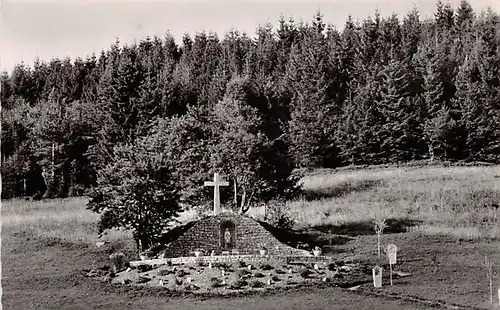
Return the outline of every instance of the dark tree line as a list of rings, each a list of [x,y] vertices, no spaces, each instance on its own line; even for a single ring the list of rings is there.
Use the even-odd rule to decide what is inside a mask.
[[[83,59],[54,59],[48,63],[37,61],[30,67],[19,63],[10,74],[1,74],[2,132],[2,198],[26,195],[36,197],[60,197],[85,194],[99,181],[99,171],[111,171],[109,167],[135,149],[162,156],[155,164],[157,168],[170,162],[169,173],[178,180],[188,199],[198,201],[205,190],[199,186],[217,168],[236,180],[234,203],[243,208],[252,200],[273,198],[276,194],[286,195],[294,183],[289,177],[296,167],[334,167],[351,164],[375,164],[426,159],[482,161],[500,162],[500,15],[490,10],[476,14],[467,1],[462,1],[457,8],[438,2],[434,19],[422,20],[415,9],[403,17],[374,15],[357,24],[349,17],[342,32],[325,23],[319,11],[310,23],[300,23],[282,18],[275,29],[270,25],[259,26],[253,39],[233,29],[222,38],[212,33],[198,33],[193,36],[185,35],[179,45],[168,33],[164,38],[147,38],[136,44],[123,46],[117,42],[99,55]]]

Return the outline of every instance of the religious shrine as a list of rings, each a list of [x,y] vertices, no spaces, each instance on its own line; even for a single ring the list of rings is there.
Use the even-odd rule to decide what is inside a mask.
[[[175,228],[166,234],[163,239],[168,241],[159,253],[161,258],[189,257],[197,254],[204,256],[233,255],[258,255],[264,251],[268,255],[294,256],[295,255],[308,255],[307,251],[296,249],[281,242],[275,238],[268,224],[257,221],[250,217],[245,215],[228,212],[221,212],[219,190],[221,186],[229,186],[228,182],[222,181],[219,174],[215,172],[213,181],[205,182],[205,186],[214,186],[214,210],[213,215],[186,224]]]

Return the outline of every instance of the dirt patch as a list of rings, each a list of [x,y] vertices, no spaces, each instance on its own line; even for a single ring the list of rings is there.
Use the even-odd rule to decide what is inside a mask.
[[[72,245],[18,236],[4,236],[2,244],[2,281],[3,291],[2,302],[6,309],[145,309],[158,308],[185,309],[248,309],[252,308],[297,309],[421,309],[454,307],[472,309],[488,309],[488,284],[481,264],[486,254],[495,260],[495,266],[500,266],[500,259],[497,254],[500,242],[461,242],[449,237],[430,237],[412,233],[386,235],[382,237],[382,244],[395,243],[399,248],[396,269],[411,273],[411,277],[394,279],[394,286],[388,286],[388,273],[384,272],[384,286],[380,289],[373,288],[370,279],[371,266],[376,262],[376,236],[359,236],[344,244],[336,246],[335,262],[340,266],[339,262],[352,260],[360,263],[359,278],[347,277],[346,283],[336,282],[328,283],[322,282],[319,276],[294,286],[276,287],[272,291],[257,287],[244,290],[234,290],[235,294],[222,294],[218,295],[186,292],[148,285],[153,279],[141,285],[127,285],[108,283],[84,276],[86,271],[109,265],[109,251],[126,250],[130,245],[108,244],[99,248],[89,245]],[[287,274],[280,274],[281,265],[268,270],[254,269],[248,286],[257,280],[267,285],[268,272],[274,274],[283,281],[288,281]],[[184,282],[190,276],[197,285],[198,271],[185,268]],[[236,275],[244,267],[232,266],[231,275]],[[437,268],[433,267],[432,257],[437,256]],[[257,277],[256,273],[262,273],[264,277]],[[297,265],[297,271],[305,266]],[[220,278],[220,274],[214,274],[214,278]],[[203,277],[208,281],[213,277]],[[208,272],[206,266],[203,272]]]

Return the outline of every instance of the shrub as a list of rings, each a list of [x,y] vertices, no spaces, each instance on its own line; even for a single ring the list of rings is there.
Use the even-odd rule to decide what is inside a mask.
[[[261,278],[265,277],[265,275],[259,272],[258,272],[253,275],[257,278]]]
[[[152,278],[141,276],[140,276],[137,282],[138,283],[140,284],[149,282],[151,279]]]
[[[264,283],[258,280],[255,280],[251,282],[250,286],[253,288],[259,288],[264,287]]]
[[[154,268],[150,265],[139,265],[137,268],[140,273],[146,272],[151,270]]]
[[[273,226],[278,227],[285,229],[292,229],[295,224],[290,212],[286,205],[285,201],[281,200],[273,200],[267,204],[265,220],[268,223]]]
[[[304,269],[306,270],[302,270],[300,273],[300,276],[304,278],[308,278],[310,277],[312,273],[309,269]]]
[[[265,264],[260,267],[260,268],[265,271],[271,270],[275,268],[273,267],[272,266],[268,264]]]
[[[176,274],[177,277],[181,277],[181,278],[187,275],[188,275],[190,274],[182,269],[180,269]]]
[[[216,277],[212,277],[210,280],[211,285],[213,288],[222,287],[224,286],[223,281],[220,279]]]
[[[229,269],[230,266],[228,264],[224,263],[217,262],[212,264],[213,268],[217,268],[226,270]]]
[[[240,268],[244,268],[247,267],[247,263],[243,261],[239,261],[238,263]]]
[[[272,279],[272,281],[277,282],[281,281],[281,279],[277,276],[273,276]]]
[[[252,272],[246,269],[240,269],[242,270],[238,270],[237,273],[238,277],[242,278],[243,277],[247,275],[253,274],[251,273]]]
[[[128,264],[127,260],[126,262],[125,254],[123,252],[119,252],[117,253],[112,253],[109,257],[112,263],[114,270],[114,272],[117,272],[124,269]]]
[[[239,289],[244,287],[248,285],[248,282],[244,280],[239,280],[237,281],[232,285],[231,286],[232,289]]]
[[[173,271],[166,269],[161,269],[163,270],[159,270],[158,273],[159,276],[165,276],[173,273]]]

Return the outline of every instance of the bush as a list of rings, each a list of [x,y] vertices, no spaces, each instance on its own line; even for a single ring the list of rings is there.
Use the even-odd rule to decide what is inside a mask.
[[[220,279],[216,277],[212,277],[210,280],[211,285],[213,288],[222,287],[224,286],[223,281]]]
[[[261,278],[265,277],[265,275],[259,272],[258,272],[253,275],[257,278]]]
[[[309,278],[310,277],[312,273],[309,269],[304,269],[306,270],[302,270],[300,273],[301,277],[305,278]]]
[[[213,268],[217,268],[226,270],[229,269],[230,266],[228,264],[224,263],[221,263],[217,262],[212,264]]]
[[[190,274],[182,269],[180,269],[176,274],[176,276],[181,278],[187,275],[188,275]]]
[[[253,288],[259,288],[264,287],[265,284],[262,282],[258,280],[254,280],[256,281],[252,281],[250,285]]]
[[[274,269],[275,268],[268,264],[264,264],[259,268],[262,270],[266,271]]]
[[[267,204],[265,220],[268,223],[273,226],[285,229],[292,229],[295,223],[286,204],[284,200],[273,200]]]
[[[239,280],[237,281],[232,285],[231,286],[232,289],[240,289],[248,285],[248,282],[244,280]]]
[[[247,275],[253,274],[248,270],[246,269],[240,269],[242,270],[238,270],[237,273],[238,277],[242,278],[243,277]]]
[[[149,282],[152,279],[148,277],[140,276],[137,282],[137,283],[141,284]]]
[[[167,269],[161,269],[163,270],[159,270],[158,273],[159,276],[166,276],[171,274],[175,272],[172,271]]]
[[[146,272],[151,270],[154,268],[150,265],[139,265],[137,268],[140,273]]]
[[[272,281],[277,282],[281,281],[281,279],[277,276],[273,276],[272,279]]]
[[[117,252],[119,253],[114,253],[109,256],[110,259],[112,263],[114,270],[114,272],[117,272],[121,270],[125,269],[128,264],[128,263],[125,257],[125,254],[121,252]]]

